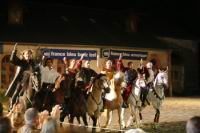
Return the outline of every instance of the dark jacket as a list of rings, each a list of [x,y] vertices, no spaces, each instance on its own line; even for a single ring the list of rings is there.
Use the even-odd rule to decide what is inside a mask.
[[[125,79],[128,84],[133,84],[133,83],[137,77],[137,71],[134,69],[127,68],[125,72]]]
[[[14,77],[8,88],[6,94],[5,92],[5,96],[10,97],[12,97],[14,93],[17,88],[18,84],[20,84],[21,80],[22,82],[23,76],[23,72],[26,71],[31,70],[39,75],[40,73],[39,69],[39,65],[38,65],[32,60],[31,59],[28,63],[26,60],[20,59],[18,58],[16,54],[18,53],[16,52],[18,51],[14,50],[11,55],[10,60],[11,63],[18,66]]]

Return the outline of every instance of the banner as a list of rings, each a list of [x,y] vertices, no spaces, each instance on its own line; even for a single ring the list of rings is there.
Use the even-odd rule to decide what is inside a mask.
[[[148,52],[136,51],[131,51],[119,50],[103,49],[101,51],[101,57],[105,58],[118,59],[121,53],[123,55],[123,59],[132,60],[139,60],[141,59],[146,60],[148,55]]]
[[[84,60],[96,60],[97,55],[97,51],[95,50],[73,50],[57,49],[42,49],[43,55],[50,58],[55,59],[63,59],[65,57],[68,59],[80,59],[81,55],[85,53],[85,55],[83,59]]]

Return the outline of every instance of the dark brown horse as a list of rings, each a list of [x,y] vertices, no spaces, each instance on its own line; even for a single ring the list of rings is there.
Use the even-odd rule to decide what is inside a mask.
[[[75,116],[80,124],[80,117],[82,117],[85,125],[88,125],[86,118],[86,103],[85,99],[84,94],[80,87],[75,86],[75,85],[77,81],[75,77],[75,74],[65,74],[58,78],[55,84],[55,90],[53,93],[54,98],[54,102],[55,104],[59,104],[62,106],[62,110],[60,118],[60,121],[63,122],[66,116],[70,115],[69,120],[69,122],[72,124]]]

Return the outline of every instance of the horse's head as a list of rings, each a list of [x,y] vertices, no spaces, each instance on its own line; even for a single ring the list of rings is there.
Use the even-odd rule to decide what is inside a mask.
[[[87,81],[86,80],[86,76],[84,72],[83,71],[79,71],[76,75],[75,80],[75,87],[81,88],[85,88],[84,87]]]
[[[122,72],[117,72],[114,76],[114,80],[115,86],[121,86],[121,88],[126,88],[127,84],[126,86],[125,78],[125,74]]]
[[[168,74],[167,70],[163,71],[159,70],[159,72],[156,77],[154,83],[154,88],[156,85],[160,85],[164,87],[164,88],[168,88]]]
[[[94,84],[96,84],[100,87],[97,87],[105,91],[105,93],[109,93],[110,91],[109,83],[106,75],[104,74],[101,74],[97,75],[97,76],[94,80]]]

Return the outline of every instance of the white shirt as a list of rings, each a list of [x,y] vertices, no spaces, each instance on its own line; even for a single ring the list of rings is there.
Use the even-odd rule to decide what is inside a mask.
[[[57,71],[52,68],[53,69],[49,69],[49,67],[45,66],[47,67],[40,66],[41,74],[41,85],[43,82],[47,83],[51,83],[51,84],[55,83],[56,78],[61,75],[57,72]]]

